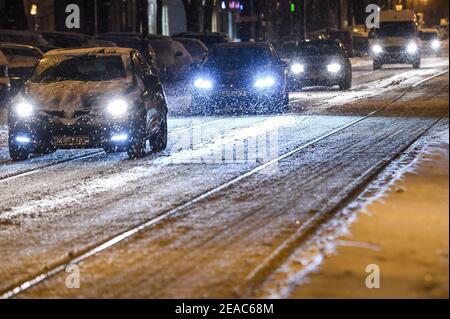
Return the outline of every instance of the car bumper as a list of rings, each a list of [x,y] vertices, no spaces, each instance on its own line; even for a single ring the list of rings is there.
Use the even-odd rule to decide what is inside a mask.
[[[404,63],[409,64],[413,63],[419,59],[420,57],[420,52],[419,52],[412,54],[407,52],[403,52],[399,51],[401,52],[392,52],[377,54],[373,56],[373,59],[384,64],[389,64]]]
[[[103,122],[86,120],[68,124],[61,120],[57,120],[38,116],[23,120],[17,121],[11,120],[9,125],[10,133],[10,143],[25,148],[31,151],[45,147],[52,146],[58,149],[97,148],[112,146],[119,148],[127,146],[130,142],[132,137],[138,127],[137,120],[119,121],[107,121]]]
[[[265,103],[275,101],[280,98],[284,91],[280,88],[275,89],[267,90],[262,89],[260,90],[217,90],[206,92],[204,92],[197,90],[193,92],[193,99],[198,102],[200,101],[204,103],[209,105],[213,105],[221,107],[231,106],[235,105],[238,106],[244,104],[253,105],[259,103]]]
[[[304,87],[307,86],[329,86],[338,85],[341,81],[345,79],[346,75],[345,72],[340,72],[335,74],[328,72],[321,74],[309,74],[305,73],[300,75],[290,74],[289,79],[291,85],[299,85]]]

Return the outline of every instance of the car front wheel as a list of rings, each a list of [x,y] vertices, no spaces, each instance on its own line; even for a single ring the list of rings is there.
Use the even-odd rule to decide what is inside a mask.
[[[166,149],[167,145],[168,137],[167,116],[166,114],[161,124],[160,129],[154,137],[150,138],[150,146],[153,152],[160,152]]]
[[[30,154],[31,153],[27,150],[21,147],[19,147],[16,145],[10,143],[9,145],[9,149],[10,157],[13,161],[24,161],[28,159]]]

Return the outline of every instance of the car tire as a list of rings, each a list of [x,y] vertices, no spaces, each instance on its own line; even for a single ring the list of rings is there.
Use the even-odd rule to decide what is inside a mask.
[[[56,148],[49,142],[39,148],[36,152],[37,153],[41,155],[48,155],[53,153],[56,152]]]
[[[419,69],[421,66],[421,60],[420,58],[418,59],[415,61],[414,60],[413,67],[415,69]]]
[[[154,137],[150,138],[150,146],[153,152],[160,152],[166,149],[167,148],[168,134],[167,119],[167,115],[165,115],[163,120],[159,131],[158,132]]]
[[[103,149],[106,154],[113,154],[118,152],[116,146],[108,145],[109,146],[104,146]]]
[[[376,60],[373,60],[373,70],[381,70],[382,68],[382,63]]]
[[[352,80],[351,76],[347,76],[346,78],[340,81],[339,86],[339,90],[342,91],[346,91],[350,89],[352,85]]]
[[[278,113],[284,113],[288,111],[289,109],[289,93],[287,92],[281,97],[278,103],[277,108]]]
[[[10,158],[14,161],[24,161],[28,159],[30,154],[30,152],[24,149],[10,143],[9,148]]]
[[[134,159],[141,158],[145,156],[146,138],[145,129],[143,129],[147,126],[144,124],[139,126],[139,127],[133,134],[129,145],[127,151],[128,156],[130,159]],[[145,120],[144,123],[146,123]]]

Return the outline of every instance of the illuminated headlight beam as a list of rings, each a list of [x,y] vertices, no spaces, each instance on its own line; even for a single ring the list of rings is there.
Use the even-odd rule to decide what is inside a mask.
[[[333,64],[329,64],[327,67],[328,72],[335,73],[339,72],[341,69],[341,65],[337,63],[331,63]]]
[[[20,102],[22,103],[18,103],[15,107],[15,113],[20,117],[30,117],[33,111],[33,107],[30,103],[24,102]]]
[[[116,142],[123,142],[128,140],[128,135],[126,134],[118,134],[116,135],[112,135],[111,140],[111,141]]]
[[[273,77],[267,76],[269,77],[265,77],[257,79],[254,85],[257,88],[266,88],[271,87],[275,85],[275,80]]]
[[[433,40],[431,44],[432,48],[436,50],[437,49],[439,49],[441,45],[439,40]]]
[[[21,144],[27,144],[31,142],[31,139],[30,138],[26,136],[20,135],[15,138],[16,142],[20,143]]]
[[[373,44],[372,51],[376,54],[378,54],[383,52],[383,49],[381,45],[375,44],[374,46]]]
[[[415,43],[412,43],[408,44],[407,48],[407,52],[411,54],[413,54],[417,52],[418,48],[417,44]]]
[[[297,74],[303,73],[304,71],[304,65],[302,64],[296,63],[292,65],[291,68],[292,73]]]
[[[212,81],[205,79],[199,78],[194,81],[194,86],[199,89],[211,89],[213,86]]]
[[[116,117],[124,115],[128,110],[128,104],[125,100],[119,99],[111,101],[108,105],[107,108],[108,113]]]

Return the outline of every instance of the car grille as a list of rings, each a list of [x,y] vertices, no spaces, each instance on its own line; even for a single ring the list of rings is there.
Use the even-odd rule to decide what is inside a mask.
[[[393,46],[391,47],[386,47],[385,49],[386,53],[395,54],[399,54],[404,52],[404,48],[400,46]]]

